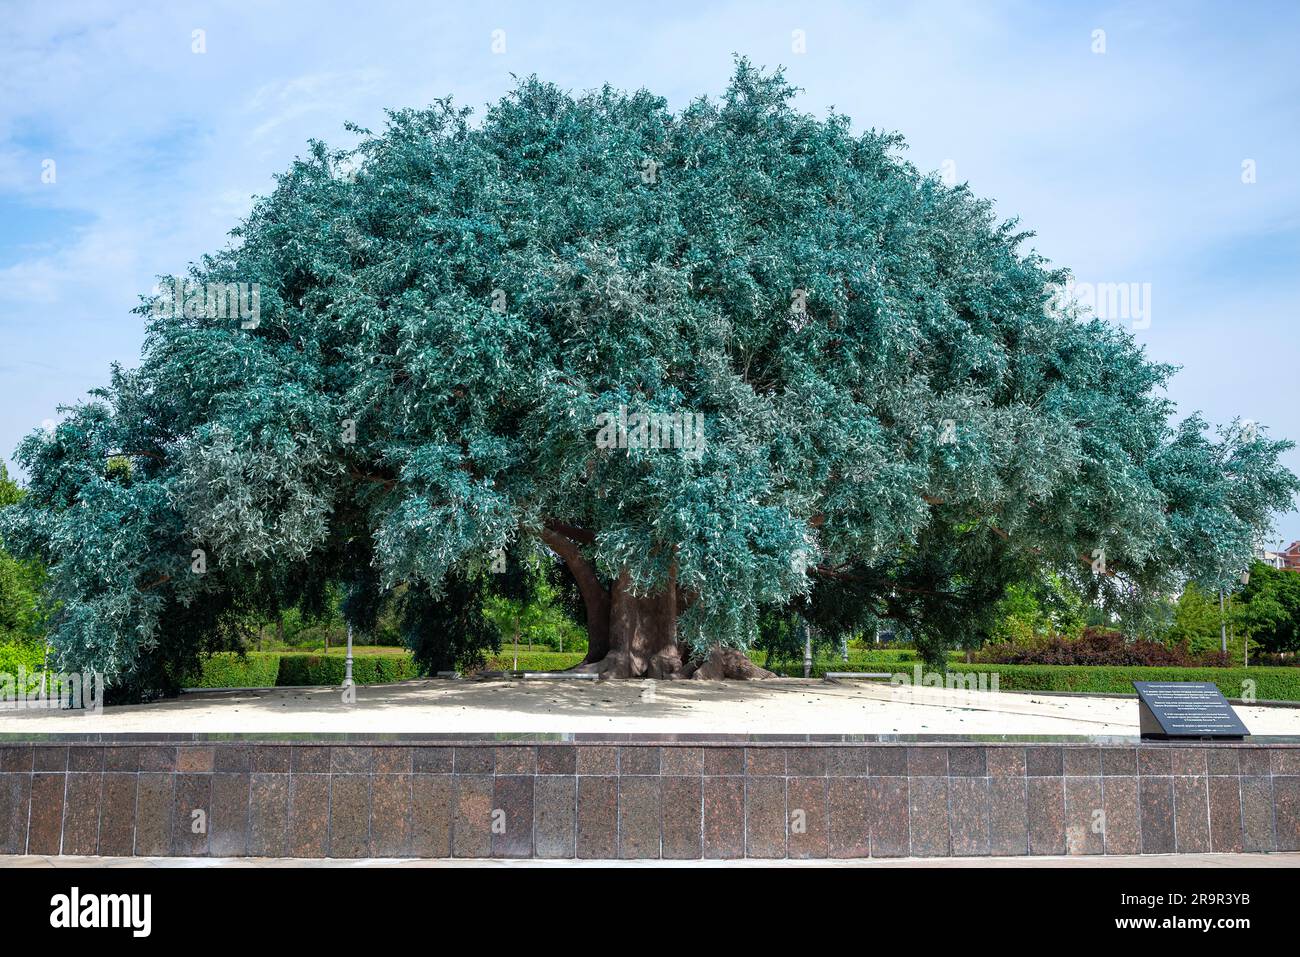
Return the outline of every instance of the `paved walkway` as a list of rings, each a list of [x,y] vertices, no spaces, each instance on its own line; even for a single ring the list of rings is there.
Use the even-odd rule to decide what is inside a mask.
[[[402,867],[412,868],[471,867],[535,867],[665,867],[688,866],[723,867],[785,867],[962,868],[979,867],[1054,868],[1065,866],[1089,868],[1255,868],[1300,867],[1300,853],[1270,854],[1185,854],[1129,856],[1019,857],[793,860],[702,860],[680,861],[648,860],[607,860],[399,859],[370,858],[364,859],[207,858],[151,857],[0,856],[0,867],[35,868],[71,868],[94,867],[125,868],[267,868],[286,867],[333,868]]]
[[[526,679],[522,680],[425,680],[357,688],[356,704],[344,704],[339,690],[331,688],[294,688],[188,694],[179,699],[143,705],[105,708],[101,715],[50,711],[0,712],[0,733],[76,732],[243,733],[527,733],[674,733],[1135,735],[1139,733],[1137,697],[1079,697],[937,689],[855,680],[836,683],[799,679],[740,682],[679,681],[675,682]],[[1245,724],[1255,735],[1300,735],[1300,708],[1236,706]]]

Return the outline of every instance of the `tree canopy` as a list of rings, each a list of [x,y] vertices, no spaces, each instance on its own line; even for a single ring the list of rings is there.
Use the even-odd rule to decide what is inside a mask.
[[[1288,508],[1300,484],[1277,460],[1289,444],[1237,423],[1213,431],[1197,414],[1178,422],[1161,388],[1174,370],[1150,361],[1123,329],[1052,305],[1066,275],[1023,247],[1028,234],[995,218],[991,203],[912,167],[896,134],[852,131],[848,117],[799,112],[790,84],[741,60],[725,94],[672,111],[661,97],[606,88],[577,97],[533,77],[475,120],[448,100],[390,114],[386,128],[344,151],[313,143],[233,232],[233,243],[191,267],[179,303],[172,285],[141,303],[148,330],[139,369],[114,368],[109,385],[19,446],[30,492],[2,514],[5,545],[49,564],[53,642],[67,664],[103,669],[122,685],[159,683],[158,661],[180,660],[220,643],[223,624],[249,604],[294,600],[340,581],[350,593],[344,614],[364,628],[387,600],[402,602],[406,631],[431,663],[485,641],[472,614],[492,590],[491,555],[547,547],[564,559],[585,604],[593,665],[618,658],[610,673],[674,676],[717,646],[745,647],[765,611],[798,611],[827,638],[896,618],[932,655],[985,629],[1008,583],[1047,573],[1067,577],[1108,603],[1135,602],[1194,578],[1213,584],[1237,577],[1274,511]],[[253,314],[223,309],[193,292],[237,282],[258,291]],[[625,442],[600,441],[612,421],[627,422]]]

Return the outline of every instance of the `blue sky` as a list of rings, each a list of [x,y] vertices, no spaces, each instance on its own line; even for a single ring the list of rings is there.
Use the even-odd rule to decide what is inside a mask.
[[[175,273],[213,249],[311,136],[345,146],[345,121],[378,128],[385,108],[420,106],[446,94],[477,109],[502,95],[517,75],[534,73],[577,91],[609,83],[653,89],[678,107],[697,95],[721,93],[738,52],[765,66],[784,65],[813,113],[835,107],[863,127],[894,129],[907,136],[911,161],[927,171],[947,168],[1038,234],[1033,246],[1086,282],[1151,283],[1151,326],[1135,333],[1154,358],[1184,366],[1169,390],[1183,413],[1199,408],[1214,422],[1246,417],[1300,440],[1300,404],[1295,397],[1300,309],[1300,71],[1294,67],[1300,4],[1027,2],[835,3],[476,4],[287,2],[126,4],[6,2],[0,44],[0,450],[8,459],[21,436],[106,379],[110,361],[136,364],[142,322],[129,311],[157,274]],[[1300,538],[1300,514],[1279,517],[1276,540]],[[192,52],[194,30],[204,30],[205,53]],[[1256,182],[1241,181],[1245,160],[1254,160]],[[46,159],[55,160],[55,182],[41,181]],[[505,52],[492,52],[495,30],[504,31]],[[793,31],[803,31],[806,50],[796,52]],[[1094,52],[1097,30],[1104,31],[1105,52]],[[1300,452],[1287,461],[1300,473]]]

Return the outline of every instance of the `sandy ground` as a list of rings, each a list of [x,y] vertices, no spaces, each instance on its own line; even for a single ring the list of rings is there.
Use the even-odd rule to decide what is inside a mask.
[[[76,732],[83,733],[153,732],[170,733],[620,733],[883,734],[1138,735],[1138,709],[1135,697],[1094,698],[890,686],[884,682],[800,680],[740,682],[527,680],[427,680],[357,688],[356,704],[345,704],[337,688],[312,688],[185,694],[180,699],[145,705],[108,707],[100,714],[46,711],[0,712],[0,733]],[[1253,735],[1300,735],[1300,708],[1235,707]]]

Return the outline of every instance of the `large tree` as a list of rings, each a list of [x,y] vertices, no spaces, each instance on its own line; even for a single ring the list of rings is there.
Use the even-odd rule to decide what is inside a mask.
[[[932,655],[985,629],[1007,583],[1047,572],[1072,577],[1112,604],[1171,589],[1188,576],[1225,581],[1239,574],[1272,511],[1289,507],[1298,481],[1277,463],[1288,444],[1234,423],[1214,436],[1196,415],[1175,426],[1162,388],[1172,369],[1148,361],[1125,331],[1062,307],[1053,287],[1068,278],[1022,247],[1026,235],[963,187],[950,188],[904,161],[897,135],[852,132],[847,118],[799,113],[784,77],[741,63],[721,100],[700,99],[674,114],[659,96],[606,89],[578,97],[531,78],[475,121],[448,101],[391,114],[386,129],[344,152],[313,144],[235,231],[232,246],[191,268],[189,282],[258,284],[259,310],[229,316],[165,292],[141,305],[149,323],[142,364],[19,449],[31,492],[4,516],[5,543],[46,561],[59,610],[52,637],[67,661],[128,677],[177,646],[193,653],[244,603],[339,579],[358,625],[399,594],[416,642],[468,648],[496,550],[547,547],[563,560],[582,599],[590,641],[585,666],[616,677],[745,674],[740,655],[762,614],[801,615],[825,638],[895,618]]]

